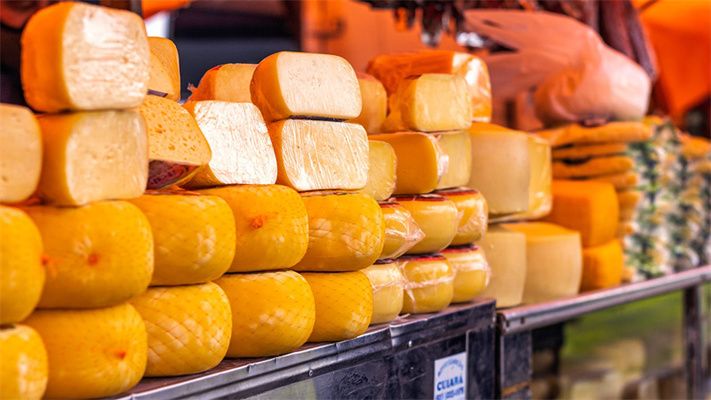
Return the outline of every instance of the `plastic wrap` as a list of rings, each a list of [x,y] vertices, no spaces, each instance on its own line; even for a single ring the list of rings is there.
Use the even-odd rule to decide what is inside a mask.
[[[622,281],[622,277],[624,265],[623,249],[618,240],[613,240],[597,246],[587,247],[583,249],[583,272],[580,287],[580,291],[586,291],[602,289],[618,286]]]
[[[380,204],[383,215],[384,223],[385,227],[384,234],[385,239],[383,249],[379,259],[393,259],[401,256],[422,240],[424,239],[425,234],[417,224],[409,211],[396,202],[388,202]]]
[[[381,82],[373,76],[362,73],[357,73],[362,101],[362,109],[360,115],[356,118],[348,121],[362,125],[369,134],[374,133],[379,133],[387,113],[387,94],[385,89]]]
[[[460,247],[450,247],[442,251],[442,253],[451,265],[454,273],[454,293],[452,301],[454,303],[466,302],[471,300],[484,290],[488,286],[491,275],[491,270],[482,249],[474,244]]]
[[[633,169],[634,165],[634,159],[624,156],[608,156],[606,157],[596,157],[580,163],[575,163],[563,161],[555,161],[553,164],[553,176],[557,179],[582,178],[603,175],[617,174],[627,172]]]
[[[470,179],[472,168],[472,162],[471,139],[468,131],[460,131],[458,132],[452,132],[440,133],[435,135],[439,148],[443,154],[447,156],[447,167],[438,184],[436,189],[444,189],[467,185]]]
[[[452,267],[445,257],[440,254],[433,254],[420,256],[404,256],[398,259],[400,269],[404,278],[404,302],[402,312],[413,314],[437,312],[447,307],[451,303],[454,293],[454,272]]]
[[[14,324],[3,328],[3,332],[0,336],[0,357],[3,361],[0,396],[9,399],[41,399],[45,391],[48,379],[47,353],[41,338],[37,332],[28,326]]]
[[[24,201],[34,193],[39,181],[42,167],[42,135],[38,122],[34,115],[28,108],[24,107],[6,104],[0,104],[0,118],[3,122],[3,127],[0,131],[0,140],[4,145],[0,149],[0,168],[3,178],[0,182],[0,203],[14,203]]]
[[[476,190],[464,187],[445,190],[440,190],[436,194],[441,195],[454,202],[459,214],[459,222],[456,235],[450,244],[451,246],[466,245],[481,240],[485,233],[487,228],[488,218],[488,208],[486,200],[482,194]]]
[[[222,64],[214,67],[205,72],[196,88],[191,88],[191,94],[188,101],[213,100],[245,103],[251,102],[251,98],[250,87],[256,64]]]
[[[435,253],[447,247],[452,241],[456,235],[458,228],[460,217],[459,213],[454,202],[442,196],[431,194],[427,195],[396,196],[395,199],[401,206],[408,210],[421,230],[424,232],[424,238],[407,251],[406,254],[414,254]]]
[[[523,233],[512,231],[500,225],[491,225],[485,237],[477,244],[482,248],[491,269],[491,278],[488,286],[479,296],[484,297],[495,298],[498,307],[509,307],[517,305],[522,302],[526,277],[526,264],[527,260],[526,249],[526,238]]]
[[[361,271],[367,275],[372,287],[373,297],[373,315],[371,320],[371,324],[376,324],[389,322],[395,320],[402,310],[403,304],[404,279],[397,261],[393,260],[383,260]]]
[[[388,199],[393,193],[395,189],[397,176],[397,156],[392,146],[388,143],[381,141],[369,140],[369,159],[368,178],[366,186],[360,192],[372,196],[375,200],[380,201]]]
[[[149,37],[148,41],[150,52],[150,69],[148,87],[149,90],[166,93],[165,97],[171,100],[179,101],[181,94],[181,86],[178,51],[175,45],[170,39],[159,37]]]

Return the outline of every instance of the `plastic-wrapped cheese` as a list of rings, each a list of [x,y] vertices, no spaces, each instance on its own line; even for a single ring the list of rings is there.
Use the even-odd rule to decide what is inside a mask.
[[[387,94],[381,82],[369,74],[357,73],[362,101],[362,109],[360,115],[356,118],[348,121],[362,125],[368,133],[376,133],[380,132],[387,113]]]
[[[454,246],[470,244],[480,240],[484,235],[487,229],[488,213],[488,208],[486,200],[481,193],[475,190],[464,187],[437,191],[436,194],[443,196],[454,202],[459,214],[459,222],[456,234],[450,245]]]
[[[229,272],[242,272],[290,268],[302,259],[307,249],[309,228],[307,212],[301,197],[292,189],[278,185],[242,185],[200,190],[199,193],[221,197],[226,201],[232,210],[236,229],[236,251]]]
[[[396,154],[392,146],[388,143],[381,141],[369,140],[369,161],[368,178],[366,186],[359,192],[372,196],[375,200],[382,201],[390,197],[394,193],[397,177],[396,171],[397,161]]]
[[[283,51],[271,55],[262,60],[255,69],[251,85],[251,99],[260,109],[267,123],[292,117],[316,117],[336,119],[355,119],[361,112],[361,96],[357,78],[352,66],[345,59],[334,55]]]
[[[101,200],[122,199],[138,197],[144,192],[148,175],[148,148],[145,125],[140,115],[132,111],[99,111],[44,115],[39,118],[43,136],[43,157],[42,172],[38,189],[41,197],[49,203],[60,205],[82,205]]]
[[[76,2],[62,2],[41,9],[32,16],[23,30],[22,39],[22,60],[21,64],[22,82],[26,100],[31,107],[38,111],[53,112],[64,110],[90,110],[131,108],[140,105],[146,93],[149,76],[149,48],[143,20],[135,13]]]
[[[526,255],[527,259],[526,280],[523,298],[524,303],[534,303],[552,300],[577,294],[579,290],[582,272],[582,255],[581,242],[579,233],[554,224],[537,222],[502,225],[506,228],[526,235]]]
[[[314,297],[308,282],[298,273],[291,271],[240,274],[227,274],[215,282],[223,289],[229,299],[232,313],[232,334],[227,357],[261,357],[281,355],[295,350],[304,344],[311,334],[316,316]]]
[[[0,104],[0,119],[4,123],[0,133],[0,142],[4,143],[0,149],[0,202],[11,203],[23,201],[32,195],[37,187],[40,177],[42,162],[42,136],[36,119],[28,108],[7,104]]]
[[[46,388],[48,376],[47,354],[42,340],[37,332],[28,326],[20,325],[8,325],[0,329],[0,360],[2,360],[2,368],[0,368],[0,399],[19,399],[38,400],[42,398]]]
[[[212,151],[212,156],[208,164],[200,168],[185,187],[207,187],[234,184],[275,184],[277,177],[277,165],[270,137],[259,110],[252,103],[239,103],[216,101],[192,101],[183,105],[194,117]]]
[[[32,314],[24,323],[37,331],[43,340],[48,355],[49,379],[45,394],[46,398],[97,398],[113,396],[128,390],[139,382],[145,370],[147,358],[147,338],[145,325],[139,313],[131,306],[126,303],[112,307],[88,310],[39,310]]]
[[[222,199],[216,196],[183,195],[165,194],[145,195],[132,201],[146,216],[151,226],[154,243],[154,271],[152,276],[151,285],[182,285],[202,283],[219,278],[230,266],[235,255],[236,237],[235,222],[229,205]]]
[[[353,190],[361,189],[366,186],[368,175],[368,137],[362,126],[356,124],[326,121],[306,120],[286,120],[269,124],[268,128],[277,158],[278,172],[277,183],[289,186],[299,191],[324,190],[336,189]]]
[[[145,376],[174,376],[201,372],[214,367],[220,363],[227,352],[232,330],[232,318],[229,300],[222,289],[216,284],[209,282],[205,284],[150,288],[145,292],[131,300],[131,304],[142,317],[146,326],[148,349],[148,355]]]
[[[471,138],[467,131],[460,131],[458,132],[446,132],[436,134],[437,141],[440,148],[447,158],[447,169],[440,179],[437,188],[443,189],[467,185],[470,179],[472,168]]]
[[[197,88],[193,89],[189,101],[212,100],[234,102],[251,102],[251,98],[250,87],[256,64],[222,64],[214,67],[210,69],[203,75]]]
[[[491,274],[490,268],[483,252],[481,248],[475,245],[468,245],[459,247],[450,247],[442,251],[442,255],[446,258],[452,267],[454,275],[453,285],[454,285],[453,303],[458,303],[470,301],[480,293],[488,286]]]
[[[373,315],[371,320],[371,324],[385,323],[395,320],[402,310],[403,304],[403,277],[397,261],[391,260],[384,260],[361,271],[366,274],[371,284],[373,295]]]
[[[609,288],[621,284],[624,267],[624,256],[622,246],[618,240],[612,240],[601,245],[583,248],[583,271],[580,290],[585,291]]]
[[[392,259],[397,258],[404,254],[424,238],[425,234],[419,227],[408,210],[396,202],[385,202],[380,204],[383,215],[385,229],[384,234],[385,239],[383,249],[379,259]]]
[[[297,271],[350,271],[362,269],[372,265],[382,252],[385,240],[383,214],[377,202],[370,196],[363,194],[328,194],[326,195],[307,195],[302,197],[309,217],[309,243],[305,256],[292,268]]]
[[[448,159],[438,144],[435,136],[417,132],[402,132],[389,134],[371,135],[369,139],[388,142],[395,151],[397,158],[397,176],[395,194],[413,194],[428,193],[436,189],[448,166]]]
[[[150,282],[153,270],[153,240],[149,221],[136,206],[124,201],[107,201],[76,208],[41,206],[28,207],[24,209],[35,223],[41,234],[47,259],[46,264],[47,272],[45,285],[39,304],[39,308],[88,308],[105,307],[118,304],[144,291]]]
[[[447,247],[456,235],[460,218],[458,211],[454,202],[442,196],[430,194],[432,195],[398,196],[395,199],[400,205],[409,211],[419,227],[425,234],[424,238],[407,251],[406,254],[412,254],[435,253]]]
[[[527,270],[526,237],[523,233],[511,230],[499,225],[490,226],[486,235],[478,244],[482,248],[491,269],[491,279],[488,287],[481,293],[482,297],[494,298],[498,307],[508,307],[515,306],[521,303],[523,298]]]
[[[402,312],[414,314],[436,312],[448,307],[454,296],[454,272],[450,264],[445,257],[439,254],[419,256],[404,256],[398,260],[404,280],[404,302]]]
[[[178,51],[174,43],[169,39],[158,37],[149,37],[148,40],[150,51],[150,77],[147,88],[157,94],[164,93],[166,98],[176,101],[180,100],[181,91],[179,61]]]
[[[28,316],[39,302],[45,280],[45,271],[42,261],[43,246],[39,231],[30,218],[21,210],[0,205],[0,325],[20,322]]]
[[[308,340],[310,342],[337,341],[351,339],[365,332],[371,321],[373,313],[373,294],[368,277],[360,271],[352,272],[320,273],[305,273],[301,275],[309,282],[315,301],[316,316],[313,330]]]

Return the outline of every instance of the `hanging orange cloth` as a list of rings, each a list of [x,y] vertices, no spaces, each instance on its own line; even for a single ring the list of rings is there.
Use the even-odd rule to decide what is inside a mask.
[[[157,13],[164,11],[172,11],[176,9],[186,7],[190,2],[190,0],[142,0],[142,10],[144,18],[148,18]]]

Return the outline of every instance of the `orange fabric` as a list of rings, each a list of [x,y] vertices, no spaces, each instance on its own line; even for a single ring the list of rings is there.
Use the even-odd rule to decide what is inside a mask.
[[[187,6],[191,0],[142,0],[142,9],[144,18],[148,18],[157,13],[164,11],[170,11]]]

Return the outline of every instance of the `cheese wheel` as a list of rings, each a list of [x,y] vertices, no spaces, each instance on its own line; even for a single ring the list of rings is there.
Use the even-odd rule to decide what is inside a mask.
[[[204,196],[170,194],[146,195],[130,201],[144,213],[150,223],[154,242],[154,270],[150,285],[182,285],[202,283],[219,278],[230,267],[235,254],[236,238],[235,222],[229,204],[217,196]]]
[[[467,131],[459,131],[457,132],[446,132],[436,134],[437,143],[442,152],[447,158],[447,167],[445,172],[441,177],[436,189],[443,189],[467,185],[470,179],[472,168],[471,138]]]
[[[397,158],[397,176],[395,194],[415,194],[428,193],[436,189],[447,168],[448,160],[437,143],[435,136],[414,132],[401,132],[391,134],[371,135],[369,139],[383,141],[390,144],[395,151]]]
[[[536,134],[549,142],[551,146],[558,147],[572,144],[581,145],[608,143],[624,143],[644,141],[651,139],[653,133],[651,127],[639,121],[627,121],[623,122],[609,122],[603,125],[592,127],[585,127],[578,124],[572,124],[553,129],[536,132]]]
[[[420,256],[404,256],[398,260],[404,280],[404,302],[402,312],[406,314],[430,313],[439,311],[449,306],[453,298],[454,290],[453,282],[454,274],[452,267],[445,257],[439,254]]]
[[[585,291],[609,288],[617,286],[621,284],[624,267],[624,256],[622,246],[618,240],[612,240],[601,245],[583,248],[583,270],[580,288],[581,291]]]
[[[39,304],[39,308],[90,308],[105,307],[118,304],[144,291],[150,282],[153,270],[153,240],[149,221],[138,208],[126,201],[97,202],[80,208],[63,208],[47,206],[30,207],[25,210],[35,223],[41,234],[47,259],[46,266],[48,271],[44,289]]]
[[[230,304],[223,290],[216,284],[209,282],[204,284],[170,287],[160,287],[152,288],[131,300],[131,304],[140,314],[146,326],[148,349],[148,355],[145,376],[174,376],[201,372],[217,366],[225,356],[230,340],[232,329],[232,318]]]
[[[211,100],[234,102],[251,102],[251,98],[250,87],[256,64],[223,64],[214,67],[205,72],[201,79],[197,88],[192,89],[192,93],[189,99],[190,101]]]
[[[458,211],[454,202],[442,196],[430,194],[432,195],[400,196],[395,197],[396,201],[403,207],[409,211],[419,227],[425,234],[424,238],[407,251],[406,254],[412,254],[435,253],[447,247],[456,235],[460,218]]]
[[[328,195],[308,195],[302,197],[309,217],[309,244],[304,257],[292,268],[297,271],[350,271],[362,269],[372,265],[382,252],[384,244],[384,224],[382,212],[377,202],[370,196],[363,194],[332,194]]]
[[[488,286],[491,274],[491,271],[482,249],[475,245],[469,245],[458,247],[450,247],[442,251],[442,255],[446,258],[452,267],[454,275],[453,285],[454,291],[452,303],[458,303],[470,301],[480,293]]]
[[[303,273],[302,275],[308,282],[314,295],[316,315],[313,331],[308,339],[309,342],[316,342],[337,341],[351,339],[365,332],[370,324],[373,313],[373,294],[368,277],[360,271],[352,272],[320,273]]]
[[[389,322],[395,320],[401,312],[403,305],[403,277],[397,262],[393,260],[385,260],[369,267],[363,270],[370,282],[372,288],[373,298],[373,315],[371,320],[371,324],[376,324]]]
[[[90,110],[131,108],[139,105],[146,94],[149,77],[149,47],[142,19],[136,13],[75,2],[62,2],[39,10],[30,19],[22,32],[22,52],[21,73],[25,98],[30,106],[36,110],[46,112],[55,112],[63,110]]]
[[[232,313],[232,335],[227,353],[227,357],[260,357],[281,355],[296,350],[305,343],[312,331],[316,315],[314,297],[307,281],[300,275],[292,271],[279,271],[274,272],[243,274],[227,274],[215,282],[223,289],[229,300]]]
[[[251,100],[259,107],[267,123],[292,117],[318,117],[336,119],[353,119],[361,113],[361,97],[357,78],[352,66],[343,58],[333,55],[282,51],[268,56],[259,63],[254,72],[251,85]]]
[[[46,398],[96,398],[113,396],[128,390],[139,382],[145,370],[147,358],[147,338],[145,325],[139,313],[131,306],[126,303],[112,307],[90,310],[40,310],[32,314],[24,323],[37,331],[43,340],[48,356],[49,378],[45,394]]]
[[[7,203],[21,202],[31,196],[35,191],[39,182],[42,165],[42,138],[38,122],[30,110],[24,107],[6,104],[0,104],[0,118],[3,122],[3,127],[0,131],[0,140],[3,144],[0,150],[0,202]]]
[[[242,272],[290,268],[302,259],[308,246],[308,216],[302,199],[294,190],[279,185],[242,185],[200,190],[199,193],[221,197],[225,200],[232,210],[236,229],[236,252],[228,272]]]
[[[368,176],[368,137],[361,125],[327,121],[305,120],[285,120],[269,124],[268,128],[277,159],[278,171],[277,183],[289,186],[298,191],[327,190],[333,189],[356,190],[366,187]]]
[[[132,111],[101,111],[58,114],[40,116],[39,121],[43,135],[43,156],[42,171],[39,186],[39,194],[48,203],[59,205],[84,205],[95,201],[125,199],[137,197],[143,193],[148,177],[148,146],[145,126],[140,115]]]
[[[158,189],[169,186],[182,184],[188,180],[196,173],[198,168],[209,163],[212,157],[212,153],[209,145],[193,116],[176,102],[149,94],[141,105],[140,111],[145,121],[148,134],[149,152],[149,174],[148,189]]]
[[[148,41],[150,52],[150,72],[149,76],[148,89],[154,92],[164,94],[164,97],[176,101],[180,100],[181,87],[178,50],[175,45],[170,39],[159,37],[149,37]]]
[[[491,225],[488,230],[487,234],[478,244],[483,250],[491,269],[491,277],[488,287],[481,293],[482,297],[495,298],[497,307],[509,307],[518,305],[522,302],[526,279],[527,266],[526,237],[523,233],[511,230],[499,225]]]
[[[388,98],[388,105],[389,113],[382,126],[383,131],[392,132],[410,130],[426,132],[430,132],[467,129],[471,124],[471,105],[467,91],[466,82],[462,77],[450,74],[441,74],[427,73],[417,77],[403,79],[398,85],[397,90]]]
[[[385,239],[383,249],[379,259],[393,259],[401,256],[424,238],[425,234],[419,227],[409,211],[397,202],[392,201],[380,204],[383,215],[385,229],[384,234]]]
[[[371,196],[376,200],[381,201],[388,199],[393,193],[395,189],[397,177],[397,156],[392,146],[388,143],[381,141],[369,140],[369,160],[368,177],[366,185],[360,192]]]
[[[459,215],[459,222],[456,235],[451,243],[452,246],[465,245],[481,240],[485,233],[487,228],[488,214],[488,207],[485,199],[479,191],[463,187],[446,190],[441,190],[435,193],[454,202]]]
[[[359,116],[348,121],[362,125],[368,133],[377,133],[381,131],[381,127],[385,119],[387,111],[387,94],[382,83],[372,76],[364,73],[357,73],[358,80],[362,102],[362,109]]]
[[[508,224],[502,225],[506,228],[526,235],[526,255],[527,259],[526,280],[523,298],[524,303],[537,303],[575,295],[579,290],[582,272],[582,253],[580,237],[579,233],[554,224],[539,222],[530,222],[528,223]]]
[[[185,186],[192,188],[234,184],[275,184],[277,177],[277,166],[273,147],[265,124],[257,107],[250,103],[236,103],[217,101],[190,101],[183,106],[194,116],[212,151],[212,156],[208,164],[198,170],[192,179]]]
[[[37,332],[28,326],[20,325],[10,325],[0,327],[0,360],[2,360],[2,368],[0,368],[0,399],[19,399],[38,400],[42,398],[47,385],[48,375],[47,354],[42,340]]]
[[[0,325],[18,322],[24,320],[32,311],[39,302],[45,281],[45,270],[42,264],[43,245],[39,231],[30,218],[21,210],[0,205]]]

